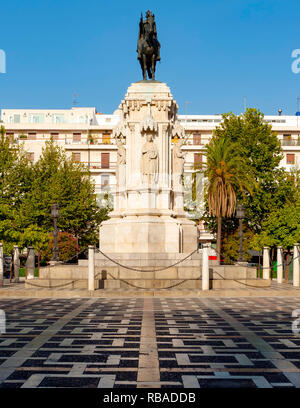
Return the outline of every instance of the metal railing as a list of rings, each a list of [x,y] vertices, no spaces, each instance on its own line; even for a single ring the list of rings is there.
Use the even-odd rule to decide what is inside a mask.
[[[281,142],[282,145],[285,146],[300,146],[300,139],[296,140],[294,139],[286,140],[282,139]]]

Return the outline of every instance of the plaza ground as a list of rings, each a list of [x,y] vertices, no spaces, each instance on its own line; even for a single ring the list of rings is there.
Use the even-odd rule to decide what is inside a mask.
[[[0,388],[60,387],[137,388],[155,387],[160,388],[205,387],[300,388],[300,334],[294,334],[292,330],[293,317],[292,311],[300,308],[300,296],[236,297],[205,297],[173,298],[148,296],[127,298],[24,298],[0,298],[0,308],[6,312],[7,330],[5,334],[0,334]]]

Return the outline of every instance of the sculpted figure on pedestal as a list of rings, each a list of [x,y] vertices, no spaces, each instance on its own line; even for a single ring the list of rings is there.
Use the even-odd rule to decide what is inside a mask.
[[[124,145],[120,139],[117,139],[118,152],[117,155],[117,164],[119,165],[126,164],[126,151]]]
[[[147,134],[146,139],[148,140],[144,144],[142,148],[141,170],[143,182],[147,182],[149,185],[153,182],[157,182],[158,168],[158,151],[157,147],[153,141],[153,138],[151,134]]]
[[[173,172],[173,182],[174,186],[180,186],[182,183],[182,178],[184,171],[185,154],[182,151],[183,139],[179,139],[177,143],[174,145],[173,150],[172,156],[173,160]]]
[[[126,150],[123,143],[122,143],[121,139],[118,138],[116,143],[118,147],[117,158],[117,166],[116,170],[117,186],[121,186],[125,185],[125,175],[126,155]]]

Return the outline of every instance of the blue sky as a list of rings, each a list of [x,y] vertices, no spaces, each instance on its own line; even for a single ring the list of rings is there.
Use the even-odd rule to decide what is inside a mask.
[[[283,114],[296,114],[296,98],[300,96],[300,74],[294,74],[291,69],[293,49],[300,48],[300,2],[293,0],[229,0],[141,1],[67,0],[12,0],[1,2],[0,49],[5,50],[7,61],[6,74],[0,74],[0,108],[71,108],[73,96],[77,92],[78,106],[95,106],[101,113],[112,113],[118,106],[130,83],[142,80],[136,52],[139,16],[150,8],[156,16],[158,35],[161,46],[161,63],[157,64],[157,79],[168,84],[182,114],[213,114],[231,111],[238,113],[243,111],[244,97],[247,96],[247,106],[256,107],[266,114],[276,114],[279,107],[283,109]]]

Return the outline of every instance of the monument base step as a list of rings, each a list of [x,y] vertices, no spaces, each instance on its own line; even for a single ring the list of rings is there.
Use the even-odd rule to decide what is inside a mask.
[[[159,289],[165,290],[188,289],[202,290],[202,253],[186,254],[158,254],[154,253],[142,254],[109,254],[113,260],[107,259],[104,255],[97,253],[95,259],[95,289],[107,290],[122,289],[126,290]],[[88,289],[88,261],[81,261],[79,265],[58,265],[41,268],[39,277],[25,281],[25,288],[80,289]],[[210,289],[220,289],[256,287],[265,287],[270,286],[270,280],[257,279],[256,268],[239,265],[216,265],[209,263]]]
[[[183,280],[177,279],[108,279],[106,280],[95,280],[95,289],[109,290],[112,289],[164,289],[162,290],[171,289],[202,289],[202,279],[185,279]],[[88,283],[87,279],[70,280],[66,279],[45,279],[35,278],[30,280],[25,280],[25,288],[31,288],[74,289],[88,289]],[[210,289],[216,289],[239,288],[246,287],[266,287],[270,286],[270,280],[254,279],[210,279]]]

